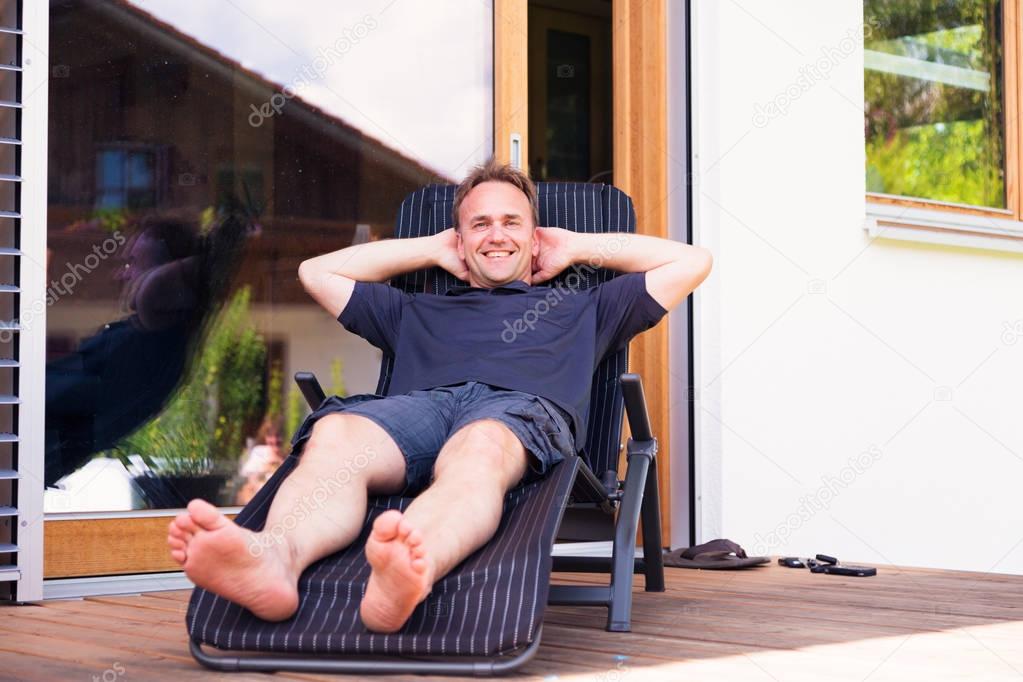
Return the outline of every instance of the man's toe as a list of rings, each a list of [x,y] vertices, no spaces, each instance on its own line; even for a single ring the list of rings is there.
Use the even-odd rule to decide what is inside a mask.
[[[396,510],[388,510],[377,517],[373,524],[373,528],[372,533],[375,539],[382,542],[386,542],[391,540],[398,536],[400,524],[403,519],[401,513]]]
[[[197,525],[201,528],[207,530],[215,530],[228,523],[227,518],[215,507],[204,500],[197,498],[188,503],[188,512]]]
[[[191,533],[193,534],[199,530],[190,513],[186,511],[181,513],[176,516],[173,522],[179,529],[185,533]]]

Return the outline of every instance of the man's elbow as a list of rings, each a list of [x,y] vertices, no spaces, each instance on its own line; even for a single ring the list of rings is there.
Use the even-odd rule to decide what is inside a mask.
[[[308,259],[301,262],[298,268],[298,277],[303,287],[307,292],[311,293],[317,281],[321,278],[313,259]]]
[[[697,251],[694,255],[694,269],[697,276],[694,288],[703,282],[709,275],[713,266],[713,256],[710,250],[702,247],[693,247]]]
[[[710,250],[688,245],[681,256],[658,268],[646,272],[646,284],[648,292],[665,310],[670,310],[679,304],[707,278],[713,266],[713,258]]]
[[[713,266],[713,256],[710,250],[703,247],[686,244],[682,253],[675,261],[673,267],[680,282],[685,284],[686,288],[691,291],[699,286],[709,275]]]

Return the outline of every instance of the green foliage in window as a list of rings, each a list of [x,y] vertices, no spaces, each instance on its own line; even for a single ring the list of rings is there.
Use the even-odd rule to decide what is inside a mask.
[[[335,358],[331,364],[331,384],[329,394],[340,396],[346,395],[343,377],[343,364],[341,358]]]
[[[93,213],[93,217],[104,230],[112,233],[124,229],[128,222],[131,213],[128,209],[122,208],[97,208]]]
[[[171,475],[200,475],[218,472],[234,472],[247,433],[258,421],[262,401],[266,354],[265,342],[252,325],[249,314],[250,289],[240,288],[214,320],[187,378],[162,413],[121,441],[112,451],[117,455],[141,454],[159,472]]]
[[[287,396],[287,403],[284,418],[285,440],[289,443],[300,425],[310,411],[306,400],[297,386],[292,386],[289,390]],[[325,389],[327,395],[347,396],[343,375],[343,361],[339,358],[335,358],[331,364],[331,385]]]
[[[202,365],[205,369],[204,383],[208,394],[213,397],[216,414],[216,419],[211,450],[216,461],[235,461],[241,453],[246,429],[258,414],[262,403],[264,374],[266,365],[266,345],[252,324],[249,317],[250,287],[242,287],[222,312],[203,349]]]
[[[985,121],[958,121],[950,125],[917,126],[900,129],[890,139],[879,138],[867,141],[867,191],[974,205],[997,207],[1004,206],[1004,180],[1001,167],[992,162],[992,151],[989,143],[992,138]]]
[[[865,0],[865,49],[868,55],[865,76],[865,120],[867,191],[950,202],[993,207],[1005,207],[1005,158],[1002,68],[1001,3],[996,0],[916,0],[912,2],[888,0]]]
[[[287,442],[290,443],[295,433],[309,411],[305,401],[298,387],[293,385],[289,390],[287,396],[287,403],[285,415],[285,437]]]
[[[271,367],[267,390],[267,407],[264,419],[266,419],[276,422],[282,417],[283,374],[279,362],[274,362]]]

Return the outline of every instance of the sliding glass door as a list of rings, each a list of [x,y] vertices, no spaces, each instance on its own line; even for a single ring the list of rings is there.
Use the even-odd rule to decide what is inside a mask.
[[[344,330],[304,293],[295,274],[302,259],[362,241],[391,237],[397,206],[406,193],[428,183],[454,181],[493,151],[493,15],[488,2],[303,2],[299,12],[274,3],[54,0],[50,5],[49,182],[46,402],[46,577],[131,573],[174,569],[163,543],[166,520],[195,496],[234,510],[253,496],[286,454],[291,435],[306,411],[290,379],[295,370],[314,370],[333,393],[345,394],[375,389],[380,352]]]

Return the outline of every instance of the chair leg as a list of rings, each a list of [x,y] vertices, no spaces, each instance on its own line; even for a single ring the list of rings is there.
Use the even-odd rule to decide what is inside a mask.
[[[661,525],[658,481],[656,459],[650,458],[648,471],[645,478],[645,491],[641,511],[641,520],[643,532],[643,543],[645,586],[645,592],[665,592],[663,556],[661,541]]]
[[[613,550],[611,584],[611,596],[606,630],[616,632],[631,632],[632,585],[635,562],[635,543],[648,472],[653,457],[645,453],[636,453],[629,457],[625,483],[615,531]]]

